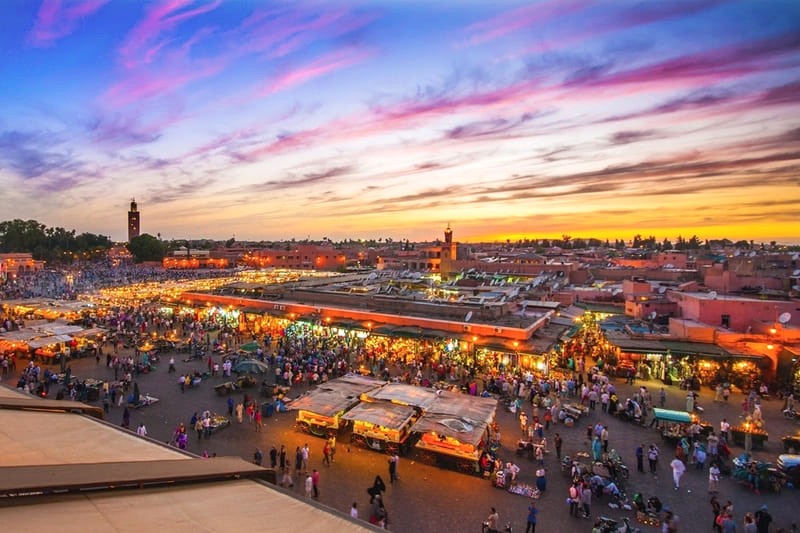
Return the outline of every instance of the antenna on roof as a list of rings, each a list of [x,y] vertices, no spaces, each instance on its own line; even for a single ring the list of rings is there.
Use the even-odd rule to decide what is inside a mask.
[[[718,295],[719,294],[715,291],[710,291],[709,293],[709,297],[712,299],[716,299]]]
[[[791,313],[787,312],[783,312],[778,318],[778,321],[782,324],[786,324],[790,321],[792,317]]]

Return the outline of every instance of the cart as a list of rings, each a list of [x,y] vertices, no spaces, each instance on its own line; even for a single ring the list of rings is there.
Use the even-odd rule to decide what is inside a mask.
[[[562,405],[561,410],[566,416],[566,417],[571,418],[575,421],[579,420],[580,416],[585,416],[588,412],[588,407],[578,404],[574,404],[566,403]]]
[[[213,388],[219,396],[224,396],[241,390],[237,383],[232,381],[228,381],[218,385]]]

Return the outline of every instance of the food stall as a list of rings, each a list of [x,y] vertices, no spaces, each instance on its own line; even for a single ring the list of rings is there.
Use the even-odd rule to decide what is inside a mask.
[[[352,422],[351,442],[364,446],[373,450],[404,454],[408,451],[410,432],[410,428],[419,416],[418,412],[414,407],[383,401],[376,401],[372,402],[362,402],[343,414],[341,418]]]
[[[346,412],[359,403],[361,395],[385,385],[384,381],[369,377],[355,374],[347,375],[324,383],[293,400],[289,405],[289,410],[297,410],[296,428],[320,436],[326,436],[338,433],[340,417]]]
[[[691,426],[695,423],[699,424],[702,429],[701,435],[707,435],[712,428],[710,424],[699,419],[696,415],[683,411],[670,410],[658,408],[653,408],[653,416],[658,422],[658,429],[664,441],[678,441],[683,438],[691,438]]]
[[[230,419],[227,417],[216,413],[212,413],[210,419],[210,423],[209,428],[212,433],[216,432],[230,425]]]
[[[432,404],[412,427],[412,432],[419,437],[416,446],[421,460],[439,466],[476,474],[480,473],[479,460],[489,439],[489,429],[495,420],[497,401],[491,398],[478,397],[449,391],[441,391],[436,401]]]
[[[434,389],[410,385],[402,383],[387,383],[383,387],[365,393],[360,396],[363,401],[373,401],[380,400],[413,407],[421,412],[425,412],[436,401],[438,397],[437,393]]]
[[[763,449],[765,441],[768,441],[768,433],[763,429],[757,426],[753,422],[746,420],[741,424],[730,428],[731,441],[735,444],[741,445],[747,447],[747,438],[750,437],[750,447],[753,449]]]
[[[783,450],[787,453],[792,454],[796,454],[800,449],[800,431],[796,435],[787,435],[782,438]]]

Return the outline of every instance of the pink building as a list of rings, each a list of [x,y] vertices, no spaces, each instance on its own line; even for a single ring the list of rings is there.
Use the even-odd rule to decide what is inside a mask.
[[[789,313],[790,319],[786,325],[800,326],[800,303],[796,301],[766,300],[729,295],[721,295],[713,291],[708,293],[694,292],[690,293],[670,292],[670,298],[677,302],[681,318],[698,321],[709,325],[745,333],[761,327],[765,323],[774,325],[778,323],[779,317],[785,313]]]

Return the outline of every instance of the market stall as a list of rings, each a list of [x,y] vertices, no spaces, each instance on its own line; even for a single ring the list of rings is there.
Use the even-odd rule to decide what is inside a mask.
[[[434,389],[409,385],[401,383],[388,383],[382,387],[362,394],[361,400],[368,401],[381,400],[414,407],[423,412],[427,410],[438,398],[437,393]]]
[[[352,429],[351,442],[362,445],[373,450],[404,454],[408,451],[410,432],[410,428],[419,416],[417,410],[410,406],[381,401],[362,402],[343,414],[341,418],[352,422]]]
[[[346,412],[359,403],[361,395],[385,385],[384,381],[354,374],[347,375],[327,382],[309,391],[291,402],[289,409],[297,411],[296,428],[319,436],[338,433],[340,417]]]
[[[422,460],[444,467],[451,468],[470,473],[480,473],[480,458],[489,440],[489,430],[495,419],[497,401],[491,398],[477,397],[449,391],[442,391],[435,402],[429,407],[412,428],[413,434],[420,436],[415,446],[419,451]]]
[[[792,454],[796,454],[800,449],[800,431],[796,435],[787,435],[782,438],[783,450],[787,453]]]
[[[757,426],[752,422],[747,420],[741,424],[730,428],[731,441],[746,448],[755,449],[762,449],[766,441],[768,441],[768,433],[763,429]]]
[[[222,415],[217,414],[213,413],[210,419],[210,431],[213,433],[222,429],[230,425],[230,419]]]
[[[683,438],[691,438],[692,435],[691,426],[697,423],[701,428],[701,435],[707,435],[712,428],[709,423],[701,421],[697,416],[684,411],[680,411],[657,408],[653,408],[653,415],[658,424],[657,428],[661,435],[663,440],[672,442],[679,441]]]

